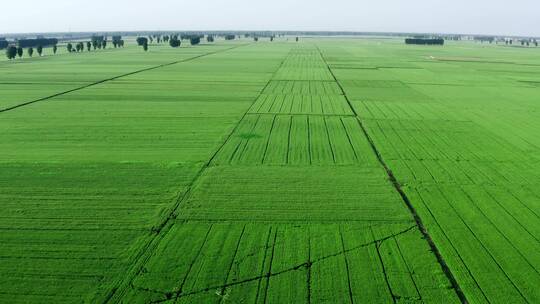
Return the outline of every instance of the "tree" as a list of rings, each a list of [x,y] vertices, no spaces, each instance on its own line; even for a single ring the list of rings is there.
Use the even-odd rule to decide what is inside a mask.
[[[198,45],[200,42],[200,37],[191,37],[190,40],[191,45]]]
[[[14,59],[17,55],[17,48],[14,46],[8,46],[6,50],[6,55],[9,60]]]
[[[253,38],[255,42],[258,42],[258,37],[255,37]]]
[[[148,39],[145,37],[138,37],[136,40],[138,45],[140,46],[144,46],[145,43],[148,44]]]
[[[70,43],[68,43],[67,46],[68,53],[71,53],[73,50],[73,45]]]
[[[274,36],[271,36],[270,38],[270,42],[272,42],[274,40]]]
[[[118,43],[120,47],[124,47],[124,40],[119,40]]]
[[[154,42],[153,41],[153,39],[151,35],[150,34],[149,39],[150,43]]]
[[[37,48],[37,52],[39,56],[42,56],[43,50],[43,48],[40,44]]]
[[[27,51],[30,58],[31,56],[32,58],[34,50],[33,49],[31,46],[30,49],[29,47]]]
[[[212,35],[207,35],[207,42],[214,42],[214,36]]]
[[[145,42],[143,45],[143,49],[145,52],[148,51],[148,42]]]
[[[92,43],[89,41],[87,42],[86,43],[86,47],[88,52],[90,52],[92,47]]]
[[[113,45],[115,48],[120,46],[120,41],[122,40],[122,36],[116,35],[117,36],[112,36],[112,41]]]
[[[300,41],[299,40],[299,37],[296,37],[296,42]]]
[[[23,48],[21,47],[17,47],[17,54],[19,58],[22,58],[23,54]]]
[[[53,50],[53,54],[56,54],[57,50],[57,45],[54,45],[52,49]]]
[[[181,42],[178,38],[174,37],[169,40],[169,45],[174,48],[180,47],[181,43]]]
[[[102,48],[105,49],[106,49],[107,44],[107,40],[103,40],[102,43]]]
[[[101,36],[95,35],[94,35],[91,37],[91,41],[94,49],[95,51],[97,47],[98,48],[101,49],[102,45],[102,42],[107,39],[102,35]]]

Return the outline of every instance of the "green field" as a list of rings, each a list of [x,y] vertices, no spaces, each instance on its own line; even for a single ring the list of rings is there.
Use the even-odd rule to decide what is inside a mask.
[[[299,43],[281,38],[271,42],[263,38],[257,43],[247,39],[177,48],[152,44],[147,54],[138,47],[0,61],[0,303],[540,303],[540,58],[537,49],[452,41],[443,46],[410,46],[397,39],[301,38]]]

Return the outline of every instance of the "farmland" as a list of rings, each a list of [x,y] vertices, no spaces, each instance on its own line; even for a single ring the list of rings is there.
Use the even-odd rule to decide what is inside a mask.
[[[540,303],[540,104],[540,61],[536,49],[452,41],[443,47],[406,45],[398,39],[303,38],[298,42],[281,38],[274,41],[240,39],[178,48],[154,45],[145,53],[140,47],[0,61],[0,302],[13,303]]]

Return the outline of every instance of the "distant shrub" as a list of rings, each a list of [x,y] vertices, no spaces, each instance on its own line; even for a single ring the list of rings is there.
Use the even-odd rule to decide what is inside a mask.
[[[6,55],[9,60],[14,59],[17,55],[17,48],[14,46],[8,46],[6,50]]]
[[[181,43],[181,39],[180,41],[177,37],[174,37],[169,40],[169,45],[174,48],[180,47]]]
[[[148,39],[145,37],[138,37],[136,40],[137,44],[140,46],[144,46],[144,44],[148,44]]]
[[[198,45],[200,42],[200,37],[191,37],[190,40],[190,44],[193,45]]]

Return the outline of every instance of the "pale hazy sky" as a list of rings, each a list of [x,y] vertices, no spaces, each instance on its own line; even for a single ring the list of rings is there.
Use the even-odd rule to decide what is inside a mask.
[[[355,31],[431,32],[491,34],[523,35],[540,36],[540,0],[344,0],[157,0],[26,0],[12,1],[6,0],[2,5],[2,16],[0,20],[0,33],[27,32],[40,32],[142,30],[310,30]]]

